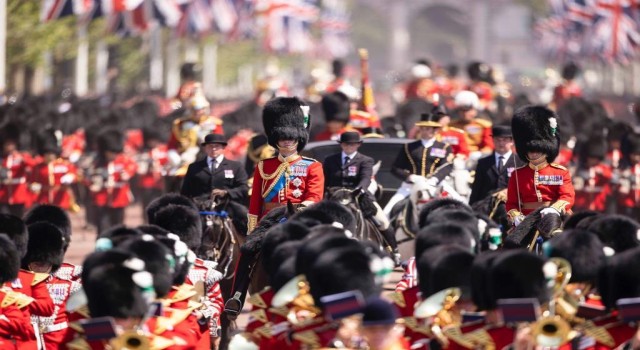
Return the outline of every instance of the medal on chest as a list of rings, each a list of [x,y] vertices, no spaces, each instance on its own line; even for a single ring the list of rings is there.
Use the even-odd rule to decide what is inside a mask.
[[[57,284],[48,284],[47,286],[53,302],[55,303],[53,304],[59,305],[63,303],[66,298],[68,294],[69,289],[69,285],[67,284],[59,284],[55,283]]]
[[[542,185],[562,185],[563,183],[563,175],[538,175],[538,183]]]
[[[444,158],[446,157],[446,152],[444,149],[440,148],[431,148],[429,155],[433,157]]]
[[[300,198],[302,195],[302,191],[300,188],[300,187],[303,183],[302,179],[298,177],[295,177],[291,182],[291,184],[295,187],[291,193],[292,194],[294,198]]]
[[[357,176],[357,167],[355,166],[349,166],[347,169],[347,176],[352,177],[353,177]]]

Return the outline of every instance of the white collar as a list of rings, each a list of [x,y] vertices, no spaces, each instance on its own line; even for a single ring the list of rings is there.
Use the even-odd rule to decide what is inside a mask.
[[[344,151],[340,152],[342,153],[341,159],[344,160],[345,157],[349,157],[350,159],[354,159],[358,152],[357,151],[351,154],[352,155],[347,155]]]
[[[421,139],[422,144],[425,148],[429,147],[433,145],[435,141],[435,137],[434,137],[430,139]]]
[[[495,160],[497,161],[501,155],[503,157],[505,161],[511,157],[512,153],[512,152],[510,149],[509,151],[503,154],[502,155],[496,152],[494,152],[495,156]]]
[[[222,162],[224,158],[224,156],[223,154],[215,158],[217,165],[220,165]],[[210,166],[214,159],[208,156],[207,157],[207,164]]]

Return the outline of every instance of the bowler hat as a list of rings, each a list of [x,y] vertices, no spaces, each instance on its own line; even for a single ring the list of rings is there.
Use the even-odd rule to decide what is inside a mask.
[[[353,131],[348,131],[350,132],[345,132],[340,135],[339,143],[361,143],[362,141],[360,134],[360,133]]]
[[[227,141],[224,135],[214,134],[209,134],[205,136],[204,140],[205,141],[201,143],[201,146],[204,146],[208,144],[221,144],[226,146],[227,145]]]
[[[492,136],[495,137],[508,137],[512,138],[513,137],[511,127],[506,125],[494,125],[492,128]]]

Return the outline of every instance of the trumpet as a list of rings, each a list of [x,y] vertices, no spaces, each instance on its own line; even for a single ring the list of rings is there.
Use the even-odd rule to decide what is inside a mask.
[[[115,338],[110,341],[110,345],[112,350],[147,350],[151,349],[151,344],[149,339],[142,333],[144,332],[137,330],[139,331],[127,331]]]
[[[560,258],[551,258],[547,264],[551,267],[555,267],[555,276],[550,282],[549,288],[552,295],[548,308],[543,317],[531,325],[532,334],[533,340],[536,345],[547,347],[555,347],[563,345],[572,339],[572,329],[569,323],[560,316],[556,314],[556,308],[558,300],[564,297],[566,287],[572,275],[571,265],[567,260]]]
[[[309,291],[310,289],[309,285],[304,275],[298,275],[285,284],[274,296],[272,300],[272,305],[277,308],[282,308],[289,304],[293,306],[287,313],[287,319],[293,324],[298,324],[304,320],[313,318],[321,312],[315,305],[312,297]]]
[[[418,305],[414,312],[414,316],[421,318],[432,318],[430,329],[432,333],[441,344],[446,347],[450,343],[443,332],[443,328],[460,323],[460,318],[453,312],[456,302],[461,298],[461,290],[458,288],[448,288],[434,294]]]

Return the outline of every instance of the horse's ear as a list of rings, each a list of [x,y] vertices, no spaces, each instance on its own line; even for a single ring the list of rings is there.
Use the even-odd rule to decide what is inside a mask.
[[[294,206],[289,199],[288,201],[287,199],[287,217],[290,217],[296,213],[295,207]]]

